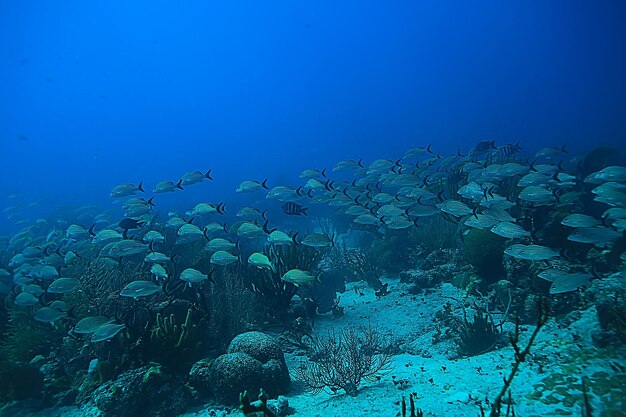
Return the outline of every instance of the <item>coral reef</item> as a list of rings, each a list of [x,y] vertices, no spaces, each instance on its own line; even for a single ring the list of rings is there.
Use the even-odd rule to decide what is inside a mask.
[[[254,414],[261,412],[266,417],[278,417],[278,414],[273,412],[268,405],[268,400],[269,398],[265,392],[260,388],[260,393],[257,401],[251,402],[248,395],[247,390],[240,394],[240,408],[244,415]]]
[[[236,337],[231,343],[226,353],[217,357],[211,365],[208,375],[208,379],[200,383],[205,391],[209,386],[217,401],[223,404],[237,404],[241,392],[246,391],[254,394],[259,393],[261,388],[266,388],[273,397],[284,393],[288,390],[290,383],[290,378],[282,349],[271,337],[259,332],[247,332]],[[201,372],[196,372],[195,377],[199,376]]]
[[[466,259],[476,270],[482,279],[488,282],[495,282],[503,272],[502,266],[504,245],[505,239],[490,232],[480,229],[472,229],[464,236],[463,243],[463,252]]]
[[[474,314],[473,321],[469,321],[466,316],[463,323],[458,330],[460,336],[459,341],[459,350],[462,355],[473,356],[482,354],[494,348],[500,337],[500,332],[497,327],[492,318],[488,313],[475,310]]]
[[[401,282],[411,283],[415,284],[415,291],[433,288],[443,282],[449,282],[462,271],[461,257],[457,250],[451,249],[438,249],[433,251],[420,261],[417,268],[405,270],[399,273]]]
[[[316,268],[322,257],[322,253],[314,248],[302,245],[278,245],[267,244],[264,249],[264,253],[270,260],[275,269],[261,269],[251,266],[246,276],[248,284],[260,301],[261,305],[267,310],[272,318],[284,321],[288,319],[287,314],[290,303],[298,288],[291,283],[283,281],[282,278],[286,272],[292,269],[298,269],[310,271]]]
[[[599,346],[605,346],[609,344],[623,344],[626,340],[626,283],[623,273],[617,273],[605,278],[594,281],[587,292],[588,296],[593,300],[601,327],[593,334],[594,339]]]
[[[528,163],[518,156],[517,144],[499,148],[489,140],[480,144],[480,154],[429,155],[426,160],[409,160],[430,153],[430,148],[414,148],[407,158],[374,160],[370,165],[345,160],[357,176],[350,181],[327,178],[328,171],[306,170],[307,184],[300,187],[277,186],[284,214],[255,203],[232,216],[225,214],[224,203],[201,203],[186,213],[169,212],[166,220],[154,210],[152,198],[130,197],[122,204],[144,214],[114,220],[95,210],[79,222],[80,212],[40,221],[0,241],[0,401],[6,411],[21,403],[24,410],[76,406],[107,416],[176,416],[196,404],[198,414],[223,417],[239,405],[243,413],[282,417],[291,411],[287,400],[304,412],[339,414],[365,404],[372,406],[357,412],[386,415],[390,408],[412,417],[430,413],[463,415],[470,409],[488,416],[541,415],[550,405],[558,415],[582,408],[584,415],[622,416],[626,367],[621,360],[626,339],[625,227],[626,167],[613,167],[580,179],[575,160],[556,163],[545,157]],[[382,404],[380,394],[393,390],[406,390],[401,402]],[[294,215],[317,211],[307,203],[329,203],[321,218]],[[597,164],[592,158],[577,165],[582,172]],[[246,181],[246,185],[263,189],[265,182]],[[544,154],[565,153],[562,147],[544,150]],[[513,380],[526,378],[523,390],[513,385]],[[190,176],[203,181],[208,176],[197,171]],[[484,386],[473,379],[485,378]]]
[[[374,327],[369,326],[361,330],[350,326],[338,333],[330,331],[325,337],[314,337],[311,343],[309,360],[303,363],[294,371],[294,375],[307,391],[314,393],[319,392],[327,388],[334,393],[343,390],[349,395],[356,396],[358,392],[358,388],[362,380],[371,381],[377,380],[390,369],[391,356],[383,351],[383,341],[381,336]]]
[[[213,394],[218,402],[224,404],[233,405],[237,402],[239,393],[243,390],[253,392],[258,392],[265,382],[263,378],[264,371],[261,363],[245,353],[231,353],[222,355],[215,359],[211,367],[209,377],[208,386],[212,387]]]
[[[434,251],[441,250],[458,248],[460,245],[460,239],[459,226],[446,220],[441,216],[433,216],[420,220],[419,227],[412,229],[408,232],[408,239],[421,249],[423,255],[428,256]]]
[[[363,249],[357,249],[349,251],[345,255],[345,260],[347,267],[351,274],[359,279],[367,282],[374,290],[378,290],[382,287],[382,283],[380,280],[380,276],[385,272],[384,267],[385,263],[373,253],[374,249],[365,250]]]
[[[150,350],[155,361],[172,368],[184,367],[198,357],[202,343],[199,337],[198,325],[192,323],[192,310],[188,309],[184,322],[180,324],[176,324],[175,315],[171,313],[169,317],[164,317],[159,313],[156,317],[156,322],[151,332],[150,339],[151,345]]]
[[[192,400],[192,395],[188,388],[179,380],[164,373],[157,367],[144,366],[121,374],[114,380],[106,383],[101,386],[93,393],[91,401],[101,412],[103,417],[113,416],[118,417],[129,417],[140,415],[158,417],[174,417],[186,410]]]
[[[0,361],[0,402],[6,402],[16,400],[21,400],[29,398],[41,398],[44,384],[44,376],[37,368],[31,365],[24,365],[12,364]]]

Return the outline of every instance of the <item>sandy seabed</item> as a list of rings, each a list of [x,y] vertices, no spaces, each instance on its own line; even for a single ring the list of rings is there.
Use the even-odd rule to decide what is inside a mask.
[[[340,303],[345,309],[345,315],[339,319],[320,315],[315,322],[315,331],[323,335],[328,329],[351,325],[375,325],[390,340],[394,339],[404,353],[393,356],[391,369],[376,383],[363,382],[356,397],[325,392],[314,395],[306,394],[295,381],[290,395],[285,396],[297,417],[372,416],[400,416],[400,400],[412,393],[416,394],[416,405],[422,409],[425,416],[476,416],[480,414],[478,404],[486,398],[493,399],[501,389],[503,377],[509,374],[514,355],[513,350],[509,345],[475,357],[457,358],[455,345],[448,341],[432,344],[436,326],[434,314],[441,309],[447,297],[462,298],[463,292],[447,283],[429,292],[418,295],[408,294],[408,284],[400,283],[396,277],[382,280],[389,283],[390,294],[378,299],[364,282],[349,283]],[[580,415],[580,401],[573,406],[565,405],[564,389],[571,392],[571,396],[581,396],[577,387],[582,376],[607,373],[612,378],[617,370],[610,364],[619,360],[594,346],[591,339],[592,330],[599,326],[594,308],[581,312],[565,326],[552,318],[539,334],[528,361],[523,364],[512,385],[512,394],[517,415],[526,417]],[[33,413],[23,410],[18,416],[47,417],[96,417],[101,415],[96,408],[84,406],[48,409]],[[236,416],[243,414],[239,411],[205,405],[185,413],[184,417]],[[606,412],[610,394],[600,397],[591,393],[592,403],[596,416],[620,415]],[[286,353],[289,369],[297,367],[302,357],[295,353]],[[523,326],[522,346],[534,327]],[[550,380],[559,379],[559,375],[566,379],[565,385],[549,384]],[[406,380],[405,384],[393,384],[394,380]],[[620,356],[623,364],[625,349]]]

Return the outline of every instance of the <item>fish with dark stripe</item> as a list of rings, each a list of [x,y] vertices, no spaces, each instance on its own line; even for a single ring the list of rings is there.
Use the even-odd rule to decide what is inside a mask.
[[[283,203],[282,209],[285,214],[297,216],[304,215],[305,215],[306,217],[308,208],[296,203],[292,202],[288,202],[284,204]]]

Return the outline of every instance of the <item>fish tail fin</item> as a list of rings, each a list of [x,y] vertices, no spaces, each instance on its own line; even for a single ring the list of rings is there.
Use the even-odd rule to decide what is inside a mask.
[[[363,158],[360,158],[358,162],[357,161],[357,166],[362,167],[360,168],[364,168],[363,162]]]
[[[91,236],[95,236],[97,234],[94,231],[95,224],[96,223],[92,224],[88,230],[88,232]]]
[[[302,207],[300,211],[302,215],[307,216],[308,216],[307,211],[308,211],[308,207]]]
[[[208,169],[205,174],[204,176],[209,180],[213,180],[213,176],[212,178],[211,173],[212,169]]]
[[[181,184],[182,184],[182,179],[179,179],[177,183],[176,184],[176,188],[181,189],[179,190],[184,190],[184,189]]]
[[[327,178],[326,172],[326,168],[325,168],[321,171],[321,175],[325,178]]]
[[[608,227],[610,226],[609,222],[609,218],[608,215],[604,215],[602,216],[601,217],[601,224],[606,227]],[[626,238],[626,230],[624,230],[624,235]]]
[[[260,185],[263,187],[261,188],[268,189],[267,183],[268,179],[269,178],[267,178],[263,180]]]
[[[76,305],[73,305],[67,312],[67,316],[73,319],[77,319],[77,317],[75,313],[75,309]]]
[[[143,188],[143,183],[141,180],[137,187],[138,190],[142,192],[145,192]]]
[[[155,196],[150,197],[146,202],[149,205],[153,207],[156,205],[153,202],[153,200]]]
[[[426,149],[428,153],[432,153],[431,154],[433,153],[432,148],[432,144],[429,144]]]

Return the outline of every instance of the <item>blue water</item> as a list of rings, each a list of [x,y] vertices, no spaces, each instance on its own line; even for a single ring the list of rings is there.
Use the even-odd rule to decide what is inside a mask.
[[[287,182],[307,167],[329,167],[339,159],[398,158],[408,146],[435,143],[438,153],[466,149],[479,140],[494,139],[501,143],[521,141],[526,149],[565,143],[578,152],[598,144],[621,145],[626,135],[626,46],[625,3],[617,1],[589,2],[412,2],[230,2],[14,1],[0,2],[0,194],[18,193],[28,200],[52,205],[94,203],[108,204],[108,193],[115,184],[142,181],[150,187],[159,180],[176,180],[183,172],[212,168],[216,179],[209,190],[214,201],[228,197],[241,180],[270,177],[270,183]],[[166,195],[161,201],[197,200],[198,195]]]
[[[75,405],[101,409],[104,417],[147,414],[168,417],[199,406],[207,415],[238,403],[240,393],[263,379],[272,396],[283,393],[302,417],[325,411],[343,416],[357,409],[395,416],[412,391],[431,415],[478,415],[478,403],[490,408],[512,363],[525,357],[508,336],[520,334],[533,350],[510,388],[520,415],[579,414],[587,382],[593,407],[606,415],[624,407],[626,295],[626,194],[626,2],[622,1],[119,1],[62,1],[0,0],[0,417],[30,410]],[[393,373],[368,380],[355,400],[359,382],[324,381],[325,393],[316,394],[315,368],[319,356],[307,338],[367,323],[380,325],[388,344],[351,333],[358,354],[392,356]],[[143,184],[148,199],[157,181],[178,181],[185,172],[210,170],[213,180],[154,196],[155,208],[132,218],[110,194],[118,184]],[[277,353],[270,371],[238,365],[252,376],[236,379],[219,360],[241,334],[240,355],[253,356],[245,347]],[[268,186],[303,186],[310,177],[325,182],[326,176],[299,176],[304,169],[329,170],[325,187],[313,179],[303,193],[268,200],[266,189],[242,195],[234,191],[243,180],[267,180]],[[361,159],[368,168],[331,172],[336,161]],[[219,207],[219,215],[188,213],[200,201]],[[117,244],[86,234],[125,229]],[[538,321],[534,306],[549,298],[552,310]],[[434,153],[402,157],[408,148],[430,145]],[[260,210],[248,222],[235,215],[245,205]],[[232,253],[204,248],[219,235]],[[270,228],[285,233],[286,242],[267,244]],[[89,332],[79,329],[80,319],[104,319]],[[550,157],[535,156],[539,148],[564,146]],[[183,323],[189,337],[163,336]],[[161,270],[151,265],[155,250],[162,251]],[[490,148],[468,153],[480,141],[493,141]],[[610,148],[611,157],[590,153],[598,147]],[[147,231],[164,235],[148,245]],[[201,392],[192,402],[188,382]],[[130,208],[147,209],[141,201]]]

